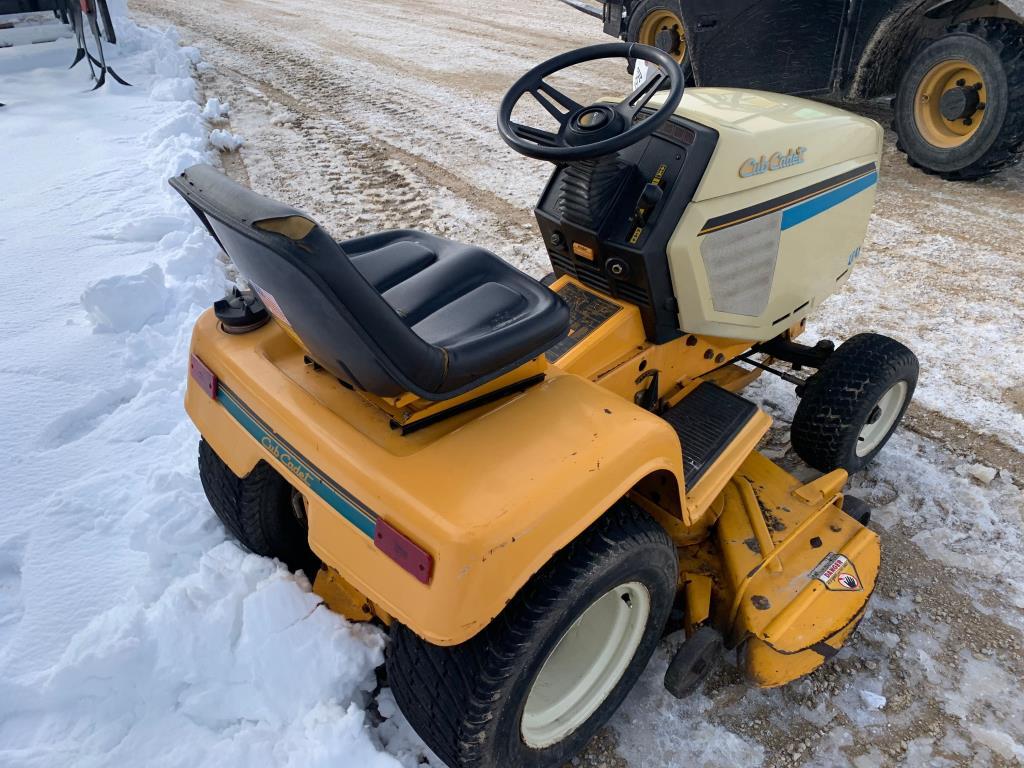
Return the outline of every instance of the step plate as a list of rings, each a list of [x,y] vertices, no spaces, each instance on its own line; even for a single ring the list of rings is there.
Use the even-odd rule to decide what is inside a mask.
[[[699,385],[677,405],[663,413],[662,417],[673,427],[678,435],[682,446],[685,484],[688,490],[694,487],[704,474],[748,423],[758,410],[755,404],[710,382],[704,382]]]

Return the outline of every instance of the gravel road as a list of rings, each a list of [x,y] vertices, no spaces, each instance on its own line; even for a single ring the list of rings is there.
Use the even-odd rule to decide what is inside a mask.
[[[797,683],[770,692],[753,689],[726,663],[692,699],[678,703],[663,692],[660,681],[676,638],[668,637],[639,685],[611,724],[572,765],[660,768],[671,766],[1006,766],[1024,763],[1023,637],[1024,625],[1024,306],[1024,166],[976,184],[946,183],[908,167],[888,134],[878,201],[860,264],[843,292],[829,300],[812,320],[811,335],[842,339],[865,329],[888,333],[913,347],[922,361],[922,380],[906,424],[872,469],[852,481],[857,493],[874,504],[886,559],[871,611],[851,643],[831,664]],[[221,126],[245,138],[242,150],[223,155],[227,170],[259,190],[308,210],[340,238],[388,227],[411,226],[482,245],[536,276],[549,271],[531,211],[550,170],[504,147],[494,128],[496,106],[511,80],[537,62],[568,49],[606,40],[595,21],[551,0],[502,3],[495,0],[291,0],[227,0],[214,4],[130,0],[134,11],[152,24],[177,26],[184,43],[199,48],[204,94],[230,103],[230,121]],[[788,448],[788,423],[796,403],[790,386],[761,380],[748,393],[777,419],[763,450],[793,472],[808,474]],[[585,72],[569,83],[580,95],[626,91],[628,77],[619,69]],[[978,464],[1002,470],[989,484],[974,479],[968,467]],[[890,117],[881,103],[858,107],[887,126]]]

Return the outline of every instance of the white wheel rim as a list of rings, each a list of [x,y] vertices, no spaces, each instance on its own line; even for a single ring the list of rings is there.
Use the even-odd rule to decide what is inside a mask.
[[[534,681],[528,695],[521,723],[522,738],[529,747],[540,749],[561,741],[583,724],[604,702],[621,679],[643,638],[650,614],[650,592],[640,582],[629,582],[612,589],[593,603],[564,634],[548,657]]]
[[[888,389],[872,410],[873,414],[877,409],[877,416],[874,421],[865,425],[858,436],[856,451],[857,457],[862,457],[872,452],[883,442],[895,423],[901,412],[907,396],[908,384],[901,380]]]

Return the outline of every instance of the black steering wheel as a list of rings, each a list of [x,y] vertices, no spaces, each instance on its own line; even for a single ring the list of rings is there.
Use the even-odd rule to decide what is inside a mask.
[[[516,151],[528,157],[555,162],[592,159],[614,153],[650,135],[673,114],[683,95],[685,80],[681,67],[669,54],[657,48],[635,43],[610,43],[586,47],[559,55],[530,70],[512,86],[502,100],[498,116],[498,130],[505,142]],[[627,97],[616,104],[604,103],[583,106],[545,81],[550,75],[581,63],[610,58],[623,58],[649,62],[659,69]],[[557,133],[513,122],[510,116],[520,100],[528,92],[553,116],[560,126]],[[661,107],[645,119],[634,122],[639,112],[667,81],[669,88],[668,95]]]

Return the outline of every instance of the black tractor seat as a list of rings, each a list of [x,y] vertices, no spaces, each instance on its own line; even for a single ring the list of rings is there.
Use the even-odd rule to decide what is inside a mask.
[[[392,230],[337,243],[305,214],[238,185],[210,166],[196,165],[169,182],[184,197],[246,279],[250,281],[279,320],[289,325],[317,362],[347,384],[382,397],[392,397],[408,391],[429,399],[440,400],[459,395],[540,355],[567,335],[570,311],[557,294],[484,249],[413,230]]]

